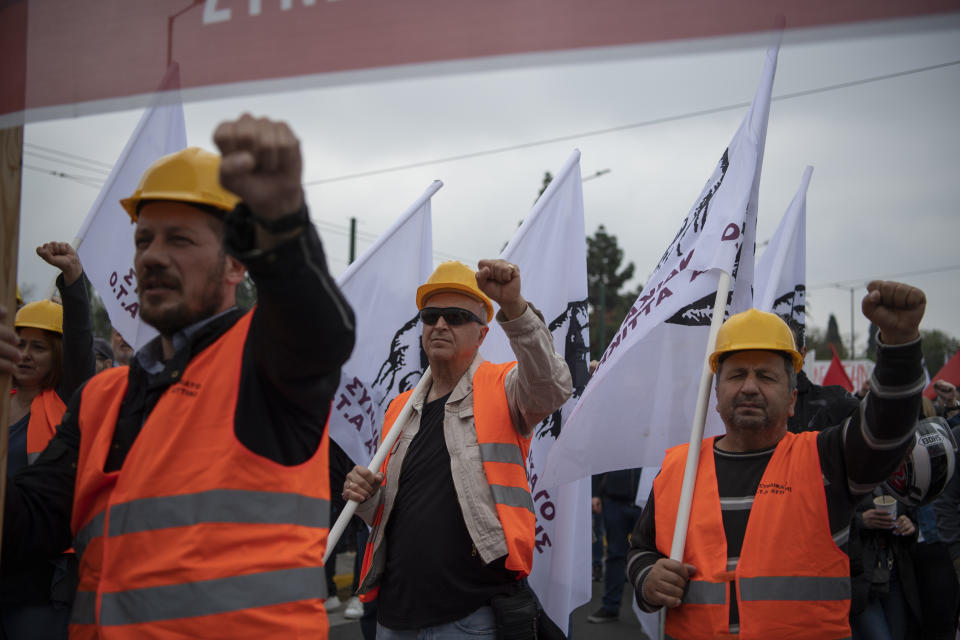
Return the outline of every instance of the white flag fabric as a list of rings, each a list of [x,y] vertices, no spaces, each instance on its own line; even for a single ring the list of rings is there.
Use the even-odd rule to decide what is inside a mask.
[[[758,262],[755,281],[755,305],[757,309],[777,314],[790,324],[791,328],[800,327],[801,336],[805,329],[805,284],[806,280],[805,257],[806,197],[813,168],[809,166],[805,169],[799,188],[765,250]]]
[[[182,105],[178,97],[168,91],[179,88],[179,74],[177,65],[172,65],[161,84],[159,97],[155,104],[146,110],[115,164],[82,225],[74,243],[86,274],[105,305],[111,324],[134,349],[139,349],[158,333],[140,319],[136,277],[133,266],[135,226],[119,202],[133,193],[144,171],[160,157],[186,148],[186,135]]]
[[[425,358],[421,355],[419,315],[415,299],[417,287],[427,280],[432,270],[432,243],[431,198],[443,185],[436,180],[338,279],[338,285],[354,309],[356,320],[356,345],[349,360],[342,367],[340,385],[333,399],[329,421],[330,436],[356,464],[366,466],[372,458],[380,441],[382,418],[389,401],[400,393],[414,387],[426,368]]]
[[[720,270],[732,276],[732,290],[728,298],[727,313],[735,313],[751,307],[758,188],[778,47],[768,50],[760,84],[747,114],[703,190],[607,349],[598,367],[548,457],[543,482],[547,488],[608,470],[660,465],[665,449],[688,441],[693,419]],[[721,426],[713,411],[709,411],[705,434],[719,433]]]
[[[575,481],[547,490],[539,481],[549,451],[564,428],[564,421],[585,388],[588,377],[589,339],[585,230],[579,152],[575,150],[558,174],[541,196],[500,257],[519,266],[523,295],[540,310],[553,336],[555,349],[564,356],[573,376],[573,398],[535,427],[527,464],[536,517],[534,562],[529,582],[549,617],[562,629],[568,631],[569,612],[591,599],[591,554],[590,478]],[[516,360],[503,331],[491,331],[480,349],[483,357],[494,363]]]

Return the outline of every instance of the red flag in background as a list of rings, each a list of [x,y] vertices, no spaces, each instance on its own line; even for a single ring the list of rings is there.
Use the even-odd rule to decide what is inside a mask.
[[[936,398],[936,393],[932,386],[937,380],[944,379],[956,386],[960,386],[960,350],[958,350],[934,376],[922,394],[932,400]]]
[[[851,393],[855,390],[852,382],[844,370],[842,363],[833,345],[830,345],[833,356],[829,367],[822,381],[823,386],[836,385],[841,386]]]

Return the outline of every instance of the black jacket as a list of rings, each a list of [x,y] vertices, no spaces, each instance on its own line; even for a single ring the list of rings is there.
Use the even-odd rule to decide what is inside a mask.
[[[812,430],[820,431],[829,426],[839,424],[859,407],[859,400],[840,386],[821,386],[813,384],[802,370],[797,375],[797,387],[798,395],[794,410],[794,415],[788,419],[788,431],[796,433]]]

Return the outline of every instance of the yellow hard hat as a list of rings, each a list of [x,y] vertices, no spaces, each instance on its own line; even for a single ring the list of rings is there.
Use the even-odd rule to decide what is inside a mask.
[[[725,321],[718,331],[715,349],[709,360],[712,372],[716,373],[720,356],[726,353],[748,350],[766,350],[779,351],[789,355],[797,372],[801,370],[804,359],[795,347],[793,336],[787,324],[776,314],[751,309],[732,316]]]
[[[16,288],[16,304],[19,308],[23,303],[22,295],[18,285]]]
[[[17,313],[15,319],[15,328],[37,328],[54,332],[62,335],[63,309],[61,305],[49,300],[44,300],[24,305]]]
[[[493,305],[490,299],[479,288],[476,281],[476,272],[460,261],[448,261],[440,264],[428,279],[426,283],[418,287],[416,297],[417,309],[422,309],[426,298],[434,294],[444,292],[461,293],[477,299],[485,305],[488,322],[493,316]]]
[[[219,179],[220,156],[196,147],[190,147],[163,157],[152,164],[144,173],[133,195],[119,201],[133,221],[137,221],[137,207],[142,200],[157,200],[178,201],[210,206],[225,211],[232,211],[241,198],[221,187]]]

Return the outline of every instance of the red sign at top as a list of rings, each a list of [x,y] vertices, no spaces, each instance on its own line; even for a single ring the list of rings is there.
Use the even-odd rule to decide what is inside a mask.
[[[0,57],[4,66],[0,80],[0,124],[10,124],[24,114],[32,120],[62,115],[61,106],[76,113],[111,109],[116,100],[152,93],[171,60],[179,63],[183,89],[218,87],[225,93],[238,91],[236,83],[489,57],[730,35],[770,30],[783,18],[790,29],[852,22],[898,18],[960,10],[960,0],[813,0],[805,2],[782,0],[729,0],[721,4],[705,0],[324,0],[9,0],[0,3]]]

